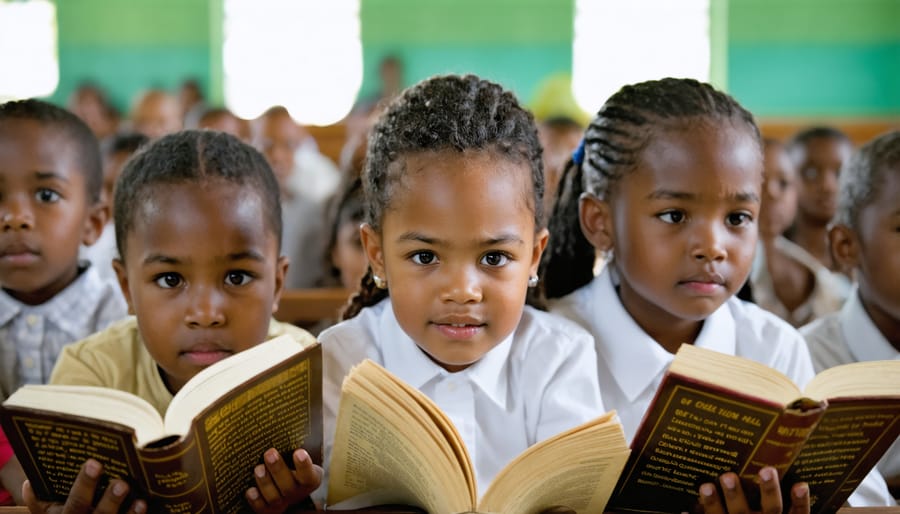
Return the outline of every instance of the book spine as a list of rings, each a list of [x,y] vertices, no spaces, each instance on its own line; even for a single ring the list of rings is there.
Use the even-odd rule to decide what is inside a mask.
[[[183,438],[173,436],[155,442],[138,450],[141,482],[140,487],[144,492],[150,506],[149,511],[171,514],[200,513],[210,512],[209,497],[207,488],[208,476],[201,461],[200,450],[195,435],[191,433]]]

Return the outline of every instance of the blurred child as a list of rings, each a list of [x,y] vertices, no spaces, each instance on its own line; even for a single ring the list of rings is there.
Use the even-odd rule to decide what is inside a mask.
[[[500,85],[470,76],[435,76],[408,89],[390,105],[372,130],[362,181],[365,193],[366,223],[361,230],[361,240],[371,267],[345,314],[345,321],[323,332],[325,441],[326,455],[330,454],[342,380],[352,366],[369,357],[434,400],[453,422],[472,457],[478,488],[482,493],[498,471],[530,445],[604,413],[598,390],[594,349],[589,335],[572,323],[525,306],[526,290],[537,283],[536,271],[547,237],[542,214],[543,170],[534,118]]]
[[[693,79],[666,79],[625,86],[609,98],[586,130],[584,144],[567,167],[550,227],[552,239],[541,267],[552,311],[575,321],[593,333],[597,347],[601,397],[606,408],[618,410],[628,437],[632,438],[680,344],[686,343],[752,359],[777,369],[802,386],[814,375],[809,354],[801,335],[783,319],[733,297],[747,279],[757,241],[757,227],[763,171],[759,132],[751,114],[727,95]],[[729,512],[746,504],[736,473],[728,472],[719,478]],[[762,497],[781,504],[776,469],[767,466],[759,473]],[[810,508],[806,484],[793,484],[791,500],[802,509]],[[700,487],[700,505],[711,510],[719,499],[711,483]],[[596,279],[592,272],[595,248],[610,254],[609,263]],[[887,493],[882,480],[880,493]]]
[[[286,280],[286,289],[310,288],[318,285],[323,275],[321,257],[324,245],[324,205],[321,199],[311,193],[307,187],[314,184],[298,180],[296,159],[304,133],[283,107],[273,107],[261,116],[256,123],[255,145],[265,156],[276,175],[281,191],[283,222],[282,249],[291,262]],[[331,170],[320,169],[321,174],[328,174]]]
[[[249,142],[251,139],[247,131],[246,121],[239,118],[228,109],[223,107],[205,109],[198,117],[196,128],[203,129],[218,130],[235,136],[245,142]]]
[[[360,238],[360,226],[364,220],[364,199],[361,178],[355,177],[346,184],[335,198],[331,216],[331,229],[325,253],[328,279],[328,285],[335,285],[350,290],[357,290],[369,266]]]
[[[46,383],[62,348],[126,316],[126,307],[113,282],[102,280],[96,265],[79,260],[79,246],[96,242],[106,220],[107,212],[101,200],[102,170],[97,140],[87,126],[71,112],[40,100],[22,100],[0,105],[0,272],[0,402],[25,383]]]
[[[793,137],[788,145],[788,151],[799,173],[798,192],[798,212],[793,226],[788,234],[788,238],[803,248],[825,266],[832,270],[837,269],[828,250],[827,237],[828,225],[834,216],[837,202],[838,179],[842,164],[850,155],[853,149],[852,141],[842,132],[832,127],[815,127],[800,132]]]
[[[70,96],[67,105],[68,109],[79,117],[91,130],[99,141],[103,142],[118,131],[119,119],[119,114],[109,100],[104,90],[98,85],[86,82],[79,85]]]
[[[306,346],[315,340],[302,329],[272,320],[283,286],[287,260],[279,255],[281,220],[277,181],[263,158],[255,149],[224,133],[208,131],[185,131],[161,138],[134,156],[128,163],[115,190],[114,209],[119,256],[113,265],[130,310],[135,315],[67,348],[53,371],[51,383],[102,386],[134,393],[151,403],[162,415],[174,395],[190,379],[207,366],[277,335],[289,333]],[[274,449],[265,452],[265,463],[252,470],[258,486],[247,490],[247,501],[255,512],[283,512],[289,505],[305,498],[319,483],[319,474],[304,450],[294,452],[292,472]],[[68,499],[73,512],[88,512],[101,469],[98,461],[87,461]],[[113,479],[98,504],[97,512],[118,508],[127,498],[127,483]],[[33,512],[43,512],[52,506],[37,501],[27,485],[24,498]],[[141,499],[131,506],[134,512],[147,510]]]
[[[840,192],[834,224],[830,231],[830,248],[841,270],[854,277],[856,286],[841,311],[812,322],[801,330],[807,341],[816,371],[842,364],[860,361],[900,359],[900,229],[900,132],[895,131],[879,137],[863,146],[844,166],[840,180]],[[895,444],[878,466],[892,487],[895,496],[900,495],[900,442]]]
[[[103,153],[103,184],[101,198],[108,209],[107,213],[110,214],[115,183],[121,173],[127,159],[141,147],[148,142],[147,136],[136,132],[114,134],[105,146]],[[115,237],[114,218],[109,215],[99,238],[93,245],[87,246],[82,245],[81,252],[81,257],[92,262],[104,279],[115,280],[112,262],[117,256]]]
[[[754,302],[797,327],[840,308],[847,294],[843,281],[805,250],[782,235],[792,224],[797,210],[797,172],[783,145],[776,140],[765,139],[763,143],[764,158],[763,181],[759,220],[759,244],[750,276],[750,282]]]
[[[560,177],[565,166],[573,152],[579,145],[583,133],[584,127],[575,120],[566,116],[558,116],[546,119],[538,124],[539,137],[542,144],[546,187],[544,198],[545,212],[551,213],[556,196]]]
[[[131,129],[144,134],[152,140],[181,130],[183,126],[180,103],[176,97],[163,90],[157,89],[151,89],[141,94],[137,99],[130,114]]]

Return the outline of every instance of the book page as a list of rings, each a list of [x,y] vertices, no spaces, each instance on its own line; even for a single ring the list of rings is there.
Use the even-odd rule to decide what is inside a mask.
[[[506,514],[523,514],[543,511],[551,507],[563,507],[585,514],[602,512],[630,453],[623,430],[614,413],[610,412],[596,420],[534,445],[504,468],[497,476],[479,504],[479,512],[502,512]]]
[[[816,398],[847,398],[873,396],[888,396],[900,399],[900,359],[889,361],[878,361],[858,362],[837,366],[824,370],[811,380],[806,389],[807,395]]]
[[[462,482],[458,462],[447,459],[454,454],[445,440],[441,449],[437,440],[438,430],[433,426],[424,425],[387,397],[356,386],[349,378],[345,381],[340,404],[329,474],[328,502],[330,506],[364,494],[369,501],[420,506],[430,512],[466,512],[473,507],[466,484]]]
[[[25,385],[19,389],[4,402],[4,406],[18,406],[98,419],[131,427],[135,430],[136,444],[140,446],[165,435],[162,420],[154,407],[140,397],[123,391],[93,386],[55,385]]]

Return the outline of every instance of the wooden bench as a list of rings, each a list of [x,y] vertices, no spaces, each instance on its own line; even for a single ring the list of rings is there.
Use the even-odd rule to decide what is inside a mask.
[[[823,118],[819,119],[813,118],[805,119],[801,118],[779,119],[773,119],[761,118],[757,120],[763,136],[786,141],[802,130],[816,126],[828,126],[841,130],[850,138],[854,145],[859,146],[879,135],[892,130],[900,130],[900,116],[891,118]]]
[[[278,309],[273,316],[280,321],[295,324],[305,328],[310,327],[322,320],[329,319],[337,319],[339,312],[349,299],[352,292],[342,288],[316,288],[312,289],[299,289],[285,290],[282,294]]]

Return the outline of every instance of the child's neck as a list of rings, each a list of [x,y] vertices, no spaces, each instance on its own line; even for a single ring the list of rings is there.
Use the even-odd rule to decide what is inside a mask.
[[[790,239],[803,248],[829,269],[833,269],[831,256],[828,248],[827,223],[821,223],[806,216],[798,215]]]
[[[900,351],[900,321],[864,298],[860,295],[860,300],[865,310],[879,331],[891,345],[895,350]]]
[[[674,354],[682,344],[693,344],[703,327],[703,320],[697,321],[677,317],[655,305],[652,305],[635,293],[620,287],[617,291],[624,308],[632,318],[654,341],[670,353]]]

